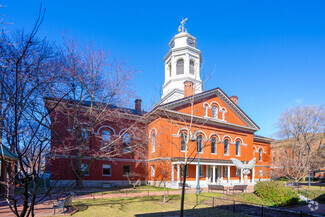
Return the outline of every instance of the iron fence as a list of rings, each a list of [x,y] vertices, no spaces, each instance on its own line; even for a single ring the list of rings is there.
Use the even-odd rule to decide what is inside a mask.
[[[200,201],[199,197],[203,197],[208,199],[202,200],[201,198],[201,203],[220,209],[228,210],[234,212],[240,213],[248,215],[266,217],[284,217],[282,216],[291,217],[316,217],[325,216],[325,214],[316,212],[298,210],[289,208],[277,207],[271,207],[256,203],[252,203],[244,201],[239,201],[233,200],[217,197],[212,197],[201,195],[197,195],[197,202]]]

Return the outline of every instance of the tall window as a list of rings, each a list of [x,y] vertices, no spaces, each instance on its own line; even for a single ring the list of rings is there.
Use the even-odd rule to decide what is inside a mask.
[[[190,74],[194,75],[194,61],[192,60],[190,60]]]
[[[229,141],[230,140],[226,139],[224,141],[224,155],[229,155]]]
[[[214,118],[218,118],[218,113],[217,106],[213,106],[212,109],[212,117]]]
[[[87,140],[89,135],[88,130],[86,128],[82,128],[81,131],[81,137],[82,141],[86,147],[85,148],[87,151],[89,148],[89,143],[88,145],[89,140]]]
[[[155,166],[153,165],[151,165],[151,177],[155,177]]]
[[[197,138],[197,150],[198,152],[202,152],[203,150],[203,139],[202,135],[198,135]]]
[[[123,165],[123,176],[131,176],[131,166],[129,165]]]
[[[211,152],[212,154],[216,154],[216,144],[217,140],[216,142],[216,137],[212,137],[211,142]]]
[[[111,176],[111,165],[103,164],[102,167],[102,175],[105,176]]]
[[[205,117],[208,117],[208,105],[204,105],[205,113]]]
[[[152,133],[152,139],[151,137],[152,141],[152,152],[155,152],[155,148],[156,138],[156,134],[154,133]]]
[[[110,142],[111,137],[111,133],[108,131],[103,131],[102,134],[102,147],[105,147],[105,150],[111,151],[111,148],[109,144]]]
[[[262,161],[262,149],[259,149],[259,161]]]
[[[275,164],[275,150],[273,150],[273,164]]]
[[[221,109],[220,111],[222,112],[222,119],[224,122],[225,118],[225,113],[226,113],[225,109]]]
[[[176,66],[176,70],[177,68],[176,73],[177,75],[184,74],[184,61],[185,60],[181,59],[177,61]]]
[[[123,136],[123,152],[129,152],[131,151],[131,147],[130,146],[131,140],[129,134],[125,133]]]
[[[187,137],[187,133],[186,132],[182,132],[181,135],[181,151],[186,151],[186,145]]]
[[[237,140],[236,143],[236,156],[240,156],[240,141]]]
[[[83,175],[88,176],[89,176],[89,169],[87,164],[82,163],[81,165],[81,169],[84,173],[87,169],[88,167],[88,171]]]
[[[263,170],[261,168],[259,171],[259,177],[263,177]]]
[[[228,169],[225,165],[224,168],[224,176],[228,176]]]
[[[240,169],[236,167],[236,174],[237,178],[239,176],[241,176],[241,169]]]

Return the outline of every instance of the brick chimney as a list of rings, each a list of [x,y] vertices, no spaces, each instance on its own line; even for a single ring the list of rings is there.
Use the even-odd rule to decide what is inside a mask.
[[[190,81],[185,81],[184,84],[184,97],[192,96],[194,93],[194,86],[193,88],[194,83]]]
[[[140,99],[136,99],[135,102],[135,110],[140,112],[141,110],[141,106],[142,100]]]
[[[236,96],[230,96],[230,98],[237,106],[238,104],[238,97]]]

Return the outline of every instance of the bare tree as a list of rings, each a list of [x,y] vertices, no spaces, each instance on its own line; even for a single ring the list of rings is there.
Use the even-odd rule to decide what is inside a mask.
[[[55,62],[56,57],[54,46],[45,40],[37,37],[38,30],[43,20],[45,10],[40,8],[39,16],[31,33],[27,34],[23,31],[17,31],[9,35],[5,33],[1,35],[3,43],[0,47],[1,57],[1,62],[5,64],[5,67],[1,67],[1,88],[0,127],[1,135],[0,139],[1,147],[8,146],[10,150],[17,157],[17,164],[14,166],[10,161],[6,161],[5,156],[1,155],[0,159],[8,171],[9,185],[5,187],[11,194],[2,194],[1,196],[6,199],[11,210],[17,216],[34,216],[34,211],[35,205],[44,199],[48,194],[53,186],[42,192],[40,186],[44,173],[44,158],[49,149],[50,143],[50,123],[49,114],[53,111],[44,109],[43,96],[48,95],[51,91],[51,84],[58,78],[55,72],[57,70]],[[18,208],[22,202],[22,208]]]
[[[146,128],[141,121],[142,111],[138,111],[121,107],[127,104],[130,98],[134,96],[131,82],[136,71],[122,60],[110,58],[109,53],[104,50],[97,50],[91,45],[87,45],[83,46],[75,40],[71,39],[65,39],[64,45],[60,50],[61,81],[57,84],[58,90],[56,91],[64,93],[69,92],[68,96],[60,104],[52,118],[53,122],[52,130],[53,142],[51,149],[52,155],[68,157],[70,167],[75,178],[77,188],[82,188],[83,177],[88,173],[90,167],[95,160],[102,159],[108,159],[113,161],[116,156],[145,157],[145,143],[146,139],[141,135],[147,135],[142,133]],[[99,128],[104,125],[114,125],[120,130],[124,129],[123,133],[114,138],[110,138],[108,143],[102,142],[102,136],[99,131]],[[56,99],[47,98],[47,105],[50,109],[52,104]],[[60,132],[60,128],[68,126],[68,131],[64,132]],[[130,114],[138,116],[138,118],[130,118]],[[131,143],[131,130],[132,132],[132,142]]]
[[[287,110],[281,114],[277,123],[278,135],[282,140],[276,142],[273,146],[280,154],[277,161],[278,166],[276,170],[277,176],[286,177],[298,181],[307,176],[309,170],[318,169],[324,166],[325,160],[322,154],[323,145],[325,140],[325,111],[323,106],[309,106],[297,106]]]

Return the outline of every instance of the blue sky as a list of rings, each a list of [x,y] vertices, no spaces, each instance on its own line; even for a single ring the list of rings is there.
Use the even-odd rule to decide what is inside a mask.
[[[8,7],[0,9],[5,16],[5,21],[13,24],[8,26],[8,31],[22,27],[29,31],[36,19],[40,2],[46,9],[46,16],[39,35],[55,41],[59,45],[64,31],[70,35],[84,42],[95,42],[97,47],[106,49],[111,51],[112,55],[126,58],[129,64],[136,68],[139,72],[134,82],[137,95],[142,98],[145,108],[149,108],[152,102],[159,98],[160,88],[164,81],[164,67],[163,58],[168,51],[168,43],[177,32],[181,19],[188,17],[188,21],[186,25],[188,32],[197,38],[198,48],[202,51],[203,70],[207,72],[214,72],[213,77],[205,83],[204,90],[219,87],[229,95],[237,95],[239,99],[239,105],[261,128],[258,134],[271,137],[276,130],[274,125],[280,113],[287,108],[300,104],[316,105],[325,103],[325,12],[325,1],[318,0],[310,1],[280,1],[276,0],[262,1],[244,1],[240,0],[218,1],[98,1],[73,1],[49,0],[13,1],[3,0],[1,4]]]

